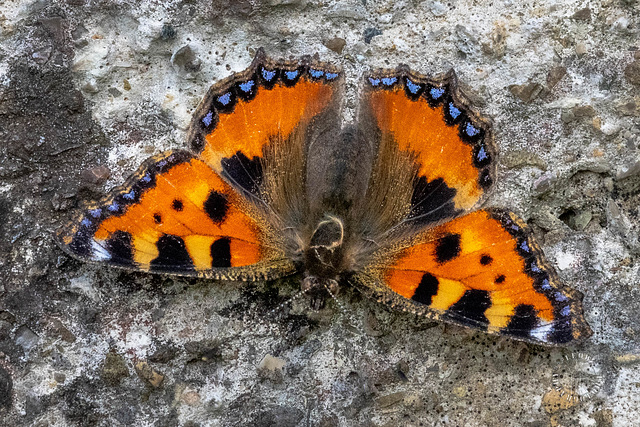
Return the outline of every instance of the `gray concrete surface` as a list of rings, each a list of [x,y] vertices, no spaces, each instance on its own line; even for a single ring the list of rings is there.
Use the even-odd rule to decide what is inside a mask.
[[[536,0],[452,1],[219,0],[151,1],[115,0],[3,1],[0,12],[0,426],[441,426],[640,426],[640,329],[639,241],[640,162],[640,3],[636,0],[568,1]],[[498,186],[486,205],[511,207],[534,227],[545,252],[565,282],[585,293],[585,315],[595,333],[582,347],[565,349],[537,347],[392,312],[348,289],[316,314],[302,301],[275,315],[268,312],[298,290],[295,280],[247,285],[176,279],[85,265],[68,258],[53,243],[52,235],[81,201],[94,199],[118,183],[150,155],[183,145],[189,116],[211,83],[247,66],[260,45],[274,57],[318,53],[324,59],[343,66],[349,77],[346,118],[354,116],[357,78],[365,69],[406,63],[423,73],[440,73],[453,67],[483,113],[492,117],[500,156]]]

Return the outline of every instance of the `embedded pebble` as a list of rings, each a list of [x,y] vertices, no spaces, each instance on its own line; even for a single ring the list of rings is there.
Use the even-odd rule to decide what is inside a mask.
[[[365,44],[370,44],[373,37],[378,36],[383,34],[382,31],[376,28],[372,27],[365,29],[364,33],[363,34]]]
[[[113,350],[107,353],[102,364],[101,377],[106,384],[113,387],[117,386],[123,378],[129,377],[129,371],[126,363],[123,357]]]
[[[567,73],[567,69],[563,66],[555,66],[550,69],[547,75],[547,89],[551,89],[555,87],[562,79]]]
[[[97,166],[90,169],[86,169],[81,172],[81,177],[83,181],[89,184],[96,185],[100,185],[104,184],[111,174],[110,169],[105,166]]]
[[[164,376],[159,372],[155,370],[145,361],[141,361],[135,364],[135,369],[138,376],[148,384],[155,388],[159,388],[164,380]]]
[[[408,392],[402,391],[396,392],[384,395],[379,397],[375,399],[376,405],[381,408],[386,408],[392,406],[401,402],[406,398]]]
[[[547,165],[545,161],[537,154],[529,151],[521,150],[506,152],[501,159],[502,164],[506,167],[510,169],[526,166],[532,166],[542,170],[547,170]]]
[[[535,82],[525,83],[527,84],[517,85],[512,85],[508,86],[509,91],[515,96],[522,101],[526,103],[530,103],[536,99],[543,92],[544,86],[539,83]]]
[[[39,336],[32,331],[31,329],[24,325],[19,327],[15,335],[16,336],[15,341],[16,345],[22,347],[24,351],[28,351],[32,349],[38,345],[39,340]]]
[[[572,17],[573,19],[581,21],[589,21],[591,18],[591,10],[589,7],[585,7],[575,12]]]
[[[566,388],[549,390],[542,398],[542,406],[547,413],[552,414],[557,413],[576,406],[580,401],[576,391]]]
[[[433,15],[437,17],[441,17],[445,15],[448,11],[448,7],[444,4],[438,1],[433,1],[429,2],[428,7],[430,11]]]
[[[329,49],[339,54],[342,53],[343,50],[346,45],[346,41],[342,38],[336,37],[333,38],[328,40],[324,42],[324,45]]]
[[[633,85],[640,86],[640,60],[637,59],[627,65],[624,70],[624,75],[627,81]]]
[[[284,366],[286,365],[286,361],[268,354],[267,354],[260,363],[258,367],[258,371],[259,375],[263,378],[268,379],[274,382],[282,382],[284,375]]]
[[[189,45],[185,45],[175,51],[171,58],[171,62],[174,67],[180,74],[187,75],[191,75],[191,73],[197,72],[201,66],[201,61],[196,55],[193,49]]]

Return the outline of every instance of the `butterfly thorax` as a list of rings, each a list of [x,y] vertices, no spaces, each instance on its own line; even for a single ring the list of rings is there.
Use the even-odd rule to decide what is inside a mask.
[[[321,279],[335,279],[342,269],[343,255],[344,229],[343,221],[339,218],[331,215],[326,215],[318,224],[313,233],[308,247],[305,252],[304,260],[305,264],[305,275],[315,277]]]

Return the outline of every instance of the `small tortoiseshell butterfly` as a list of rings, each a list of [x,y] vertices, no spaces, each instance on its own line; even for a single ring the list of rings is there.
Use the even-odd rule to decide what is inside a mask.
[[[384,303],[427,317],[535,343],[555,345],[572,343],[589,337],[592,333],[583,316],[581,293],[563,285],[545,259],[528,226],[511,211],[493,208],[476,209],[495,181],[496,151],[489,122],[473,111],[459,89],[453,71],[439,78],[424,77],[405,66],[371,73],[363,81],[357,121],[343,125],[341,107],[345,83],[342,70],[306,56],[298,60],[272,60],[259,50],[250,68],[212,86],[195,113],[187,136],[191,151],[170,151],[148,159],[126,183],[100,202],[90,204],[59,234],[64,250],[82,260],[97,261],[132,270],[230,280],[270,280],[301,272],[305,289],[332,289],[345,282]]]

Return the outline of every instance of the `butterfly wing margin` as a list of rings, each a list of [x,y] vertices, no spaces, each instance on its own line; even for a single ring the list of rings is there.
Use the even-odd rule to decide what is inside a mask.
[[[431,318],[539,344],[550,345],[572,344],[588,338],[592,333],[584,318],[581,293],[562,284],[552,267],[547,263],[528,226],[513,213],[498,209],[485,209],[463,216],[429,230],[411,240],[400,243],[394,248],[380,250],[374,257],[374,261],[351,280],[354,285],[381,301],[395,307]]]
[[[248,280],[271,279],[294,273],[297,269],[284,255],[277,240],[277,234],[251,210],[251,206],[207,165],[191,153],[184,151],[171,151],[150,158],[120,187],[115,188],[110,195],[98,202],[88,204],[67,225],[58,231],[57,236],[63,251],[84,261],[100,262],[127,269],[178,275],[234,280]]]

